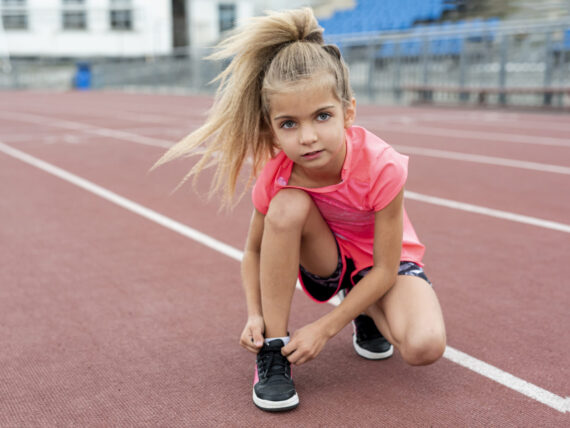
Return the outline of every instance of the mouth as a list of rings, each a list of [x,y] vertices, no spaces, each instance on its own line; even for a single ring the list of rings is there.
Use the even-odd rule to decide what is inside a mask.
[[[303,158],[311,158],[315,157],[322,152],[324,151],[322,150],[317,150],[315,151],[309,152],[302,155]]]

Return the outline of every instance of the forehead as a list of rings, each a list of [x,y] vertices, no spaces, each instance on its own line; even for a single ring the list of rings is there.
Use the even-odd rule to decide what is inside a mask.
[[[272,117],[281,115],[300,116],[313,113],[319,109],[330,106],[341,108],[341,102],[339,101],[331,84],[323,84],[323,82],[313,78],[308,80],[288,85],[285,89],[274,93],[269,96],[270,112]]]

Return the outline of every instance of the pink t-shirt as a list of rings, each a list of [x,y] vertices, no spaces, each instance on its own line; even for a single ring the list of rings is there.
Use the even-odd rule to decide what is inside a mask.
[[[341,174],[341,182],[333,185],[320,188],[307,188],[287,185],[294,163],[282,152],[267,162],[257,179],[252,192],[252,198],[255,208],[264,215],[267,213],[270,201],[281,188],[301,188],[310,195],[335,236],[343,254],[355,261],[357,271],[373,265],[374,214],[388,205],[402,189],[407,177],[408,157],[400,154],[384,141],[363,128],[354,126],[346,130],[347,151]],[[403,230],[403,243],[400,261],[413,261],[421,266],[425,248],[419,240],[404,209]]]

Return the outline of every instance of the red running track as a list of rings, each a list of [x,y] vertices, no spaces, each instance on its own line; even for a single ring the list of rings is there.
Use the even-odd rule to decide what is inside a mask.
[[[207,201],[208,174],[198,183],[198,195],[188,186],[169,196],[188,165],[180,161],[149,174],[148,169],[168,145],[198,126],[211,102],[210,98],[110,93],[3,93],[0,102],[0,222],[0,426],[392,426],[396,427],[427,426],[568,426],[569,295],[566,268],[570,251],[570,122],[567,115],[504,111],[360,106],[358,122],[411,154],[406,208],[427,249],[426,270],[439,294],[447,324],[449,348],[446,357],[430,367],[411,368],[397,355],[382,363],[362,360],[353,353],[349,327],[329,342],[317,360],[294,369],[301,405],[293,412],[275,415],[261,412],[250,402],[254,357],[236,345],[246,315],[239,277],[239,262],[41,168],[40,160],[241,250],[252,206],[247,195],[231,213],[219,213],[216,201]],[[538,219],[538,225],[418,201],[416,193]],[[324,314],[331,306],[315,304],[298,291],[293,302],[292,330]],[[413,153],[419,148],[513,160],[515,167]],[[527,167],[529,162],[542,165],[540,171]],[[468,369],[473,357],[480,368]]]

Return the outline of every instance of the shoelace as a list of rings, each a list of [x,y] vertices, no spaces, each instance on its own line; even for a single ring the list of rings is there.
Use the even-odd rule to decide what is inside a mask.
[[[262,351],[263,353],[260,358],[263,367],[262,372],[265,378],[268,374],[275,375],[283,375],[289,378],[289,374],[287,373],[288,365],[285,357],[281,353],[280,349],[267,349]]]

